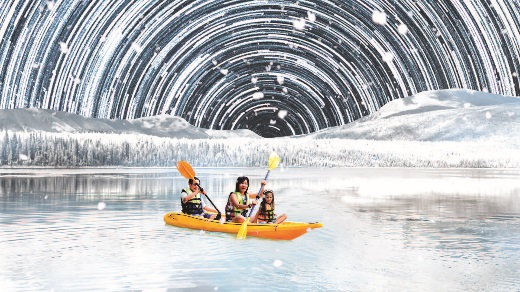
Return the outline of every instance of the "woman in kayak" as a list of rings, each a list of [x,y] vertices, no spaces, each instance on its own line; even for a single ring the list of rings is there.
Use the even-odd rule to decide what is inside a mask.
[[[218,211],[209,206],[205,205],[204,201],[201,196],[201,194],[207,195],[203,189],[199,189],[200,181],[197,177],[194,177],[195,180],[189,179],[188,184],[189,188],[186,188],[181,191],[181,198],[182,212],[194,216],[200,216],[211,220],[215,218],[216,214],[210,214],[203,212],[206,211],[216,213]]]
[[[249,181],[249,177],[242,176],[237,178],[235,192],[231,192],[228,199],[225,209],[226,215],[226,222],[232,222],[241,223],[245,221],[248,215],[249,211],[252,206],[257,204],[256,198],[262,196],[263,191],[266,181],[264,180],[261,181],[262,186],[259,194],[253,193],[248,193]]]
[[[275,208],[274,193],[272,190],[266,190],[264,193],[264,198],[260,205],[258,212],[253,216],[251,222],[256,223],[260,223],[277,224],[281,223],[287,219],[286,214],[283,214],[277,217],[277,216],[274,212]]]

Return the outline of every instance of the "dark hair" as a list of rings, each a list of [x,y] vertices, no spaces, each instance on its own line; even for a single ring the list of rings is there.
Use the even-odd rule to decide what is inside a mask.
[[[265,196],[269,193],[271,193],[273,197],[271,204],[271,209],[274,210],[275,208],[275,203],[274,192],[271,190],[265,190],[264,193],[264,199],[261,201],[259,211],[260,212],[263,214],[266,214],[267,210],[266,209],[266,201]]]
[[[198,177],[194,177],[194,180],[192,179],[190,178],[188,182],[190,184],[194,184],[192,183],[195,181],[193,180],[198,181],[200,185],[200,180]]]
[[[268,194],[269,193],[273,194],[273,200],[274,198],[274,192],[270,189],[268,189],[263,192],[264,196]]]
[[[239,192],[240,191],[239,186],[242,182],[247,181],[248,185],[249,188],[249,178],[245,176],[242,176],[237,178],[236,183],[235,192]],[[247,194],[248,189],[247,187],[245,194]]]

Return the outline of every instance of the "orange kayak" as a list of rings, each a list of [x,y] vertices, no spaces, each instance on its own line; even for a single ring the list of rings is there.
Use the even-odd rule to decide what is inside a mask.
[[[310,223],[287,221],[279,224],[256,224],[250,223],[247,227],[247,236],[253,236],[272,239],[285,240],[292,240],[301,236],[313,229],[322,227],[324,225],[318,222]],[[167,224],[179,227],[181,227],[216,232],[221,232],[237,234],[242,224],[241,223],[223,222],[215,220],[208,220],[204,218],[193,216],[179,212],[171,212],[164,215],[164,220]]]

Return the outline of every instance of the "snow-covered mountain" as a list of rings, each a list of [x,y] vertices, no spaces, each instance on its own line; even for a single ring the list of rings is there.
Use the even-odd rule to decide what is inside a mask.
[[[343,126],[326,129],[318,132],[300,137],[319,139],[339,138],[344,139],[363,139],[383,141],[488,141],[518,143],[520,139],[520,98],[460,89],[455,89],[424,92],[405,98],[392,101],[383,106],[378,112]]]
[[[31,108],[29,109],[8,109],[0,110],[0,130],[9,130],[13,132],[27,132],[38,131],[52,133],[102,133],[125,134],[141,134],[162,137],[200,139],[249,137],[247,138],[259,138],[261,137],[249,130],[219,131],[203,129],[193,126],[182,118],[168,115],[162,115],[130,120],[100,119],[88,118],[78,115],[65,112],[42,109]]]
[[[307,135],[294,136],[293,138],[374,140],[383,141],[490,141],[515,143],[520,140],[520,98],[461,89],[451,89],[425,92],[405,98],[392,101],[385,105],[377,112],[346,125],[331,128]],[[95,119],[65,112],[31,108],[0,110],[0,130],[9,130],[13,132],[26,132],[37,131],[53,133],[93,133],[142,134],[160,137],[200,139],[225,138],[261,138],[250,130],[238,130],[226,131],[202,129],[191,125],[180,117],[165,115],[129,120]]]

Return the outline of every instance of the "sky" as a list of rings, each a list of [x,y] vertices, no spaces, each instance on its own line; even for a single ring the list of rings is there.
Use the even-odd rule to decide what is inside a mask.
[[[378,1],[357,0],[317,1],[249,1],[165,0],[137,1],[107,0],[25,1],[2,1],[0,8],[0,109],[35,108],[58,110],[95,118],[130,119],[166,114],[180,117],[197,127],[208,129],[249,129],[263,137],[273,137],[305,134],[349,123],[375,112],[390,101],[430,90],[462,88],[508,96],[520,96],[520,0],[461,1],[396,0]]]

